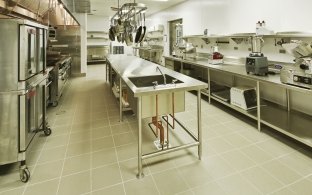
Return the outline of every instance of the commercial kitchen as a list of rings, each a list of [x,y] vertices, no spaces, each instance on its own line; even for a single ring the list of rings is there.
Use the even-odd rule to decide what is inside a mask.
[[[312,2],[308,0],[295,1],[291,0],[261,1],[232,0],[5,0],[0,1],[0,195],[123,195],[170,194],[188,195],[207,194],[228,195],[237,194],[304,195],[312,193],[312,31],[310,22]]]

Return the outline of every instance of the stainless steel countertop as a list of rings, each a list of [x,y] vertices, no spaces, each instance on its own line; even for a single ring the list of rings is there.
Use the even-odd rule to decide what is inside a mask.
[[[110,55],[107,57],[107,61],[116,72],[122,79],[125,83],[132,91],[136,97],[154,94],[165,93],[177,91],[186,91],[203,89],[208,87],[208,84],[195,79],[164,67],[149,61],[140,58],[135,56],[128,56],[123,54],[121,55]],[[158,85],[155,89],[152,87],[143,87],[137,88],[127,77],[135,77],[153,75],[161,75],[159,71],[155,71],[157,66],[160,68],[163,73],[171,76],[183,82],[184,83],[162,85]]]
[[[163,56],[164,58],[191,64],[202,67],[207,68],[214,71],[220,71],[225,72],[249,79],[256,81],[265,82],[276,85],[293,90],[294,90],[306,93],[311,93],[312,95],[312,90],[302,88],[282,83],[280,80],[280,76],[279,74],[263,76],[259,76],[251,74],[247,74],[245,69],[245,65],[237,64],[231,64],[225,63],[221,65],[217,65],[211,64],[206,60],[186,59],[177,58],[172,56]]]

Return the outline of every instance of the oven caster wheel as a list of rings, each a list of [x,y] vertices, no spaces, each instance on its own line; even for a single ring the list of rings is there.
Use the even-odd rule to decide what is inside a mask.
[[[48,127],[44,130],[44,134],[47,136],[51,135],[52,132],[50,127]]]
[[[58,105],[58,101],[54,101],[52,104],[53,107],[57,107]]]
[[[25,168],[20,170],[20,180],[25,183],[27,183],[30,177],[30,172],[28,168],[27,167]]]

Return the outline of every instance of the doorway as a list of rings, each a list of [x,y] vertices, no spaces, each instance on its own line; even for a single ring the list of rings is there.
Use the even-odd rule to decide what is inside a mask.
[[[169,53],[171,56],[176,49],[176,47],[181,41],[182,43],[183,29],[183,25],[182,27],[183,21],[182,17],[181,19],[173,20],[174,21],[169,21]]]

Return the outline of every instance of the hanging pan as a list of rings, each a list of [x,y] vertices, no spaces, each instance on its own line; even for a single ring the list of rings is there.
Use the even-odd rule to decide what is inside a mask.
[[[109,38],[111,41],[115,41],[115,36],[113,31],[113,27],[111,26],[109,30]]]
[[[140,41],[141,36],[143,28],[141,24],[137,30],[135,38],[135,43],[139,43]],[[140,14],[140,21],[141,19],[141,12]]]
[[[144,25],[142,29],[142,33],[141,33],[139,42],[142,42],[144,38],[146,32],[145,19],[145,13],[143,13],[144,21]]]

